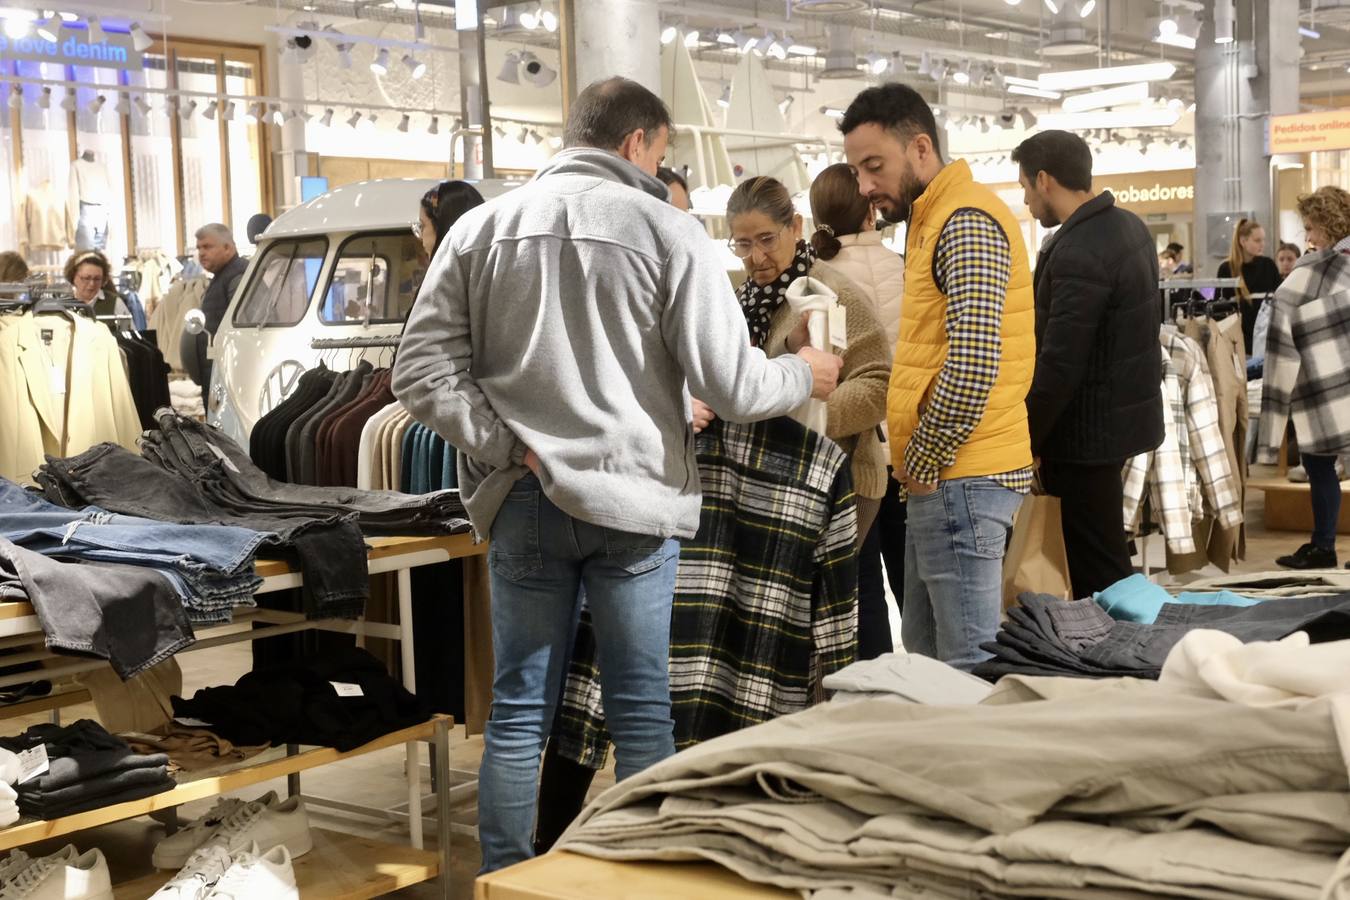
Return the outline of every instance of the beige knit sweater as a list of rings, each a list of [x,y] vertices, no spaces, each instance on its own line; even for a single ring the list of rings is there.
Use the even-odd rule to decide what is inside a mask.
[[[821,267],[809,273],[836,293],[847,312],[848,350],[843,354],[844,362],[839,387],[827,403],[827,436],[851,455],[855,489],[859,497],[876,500],[885,496],[888,461],[878,438],[877,427],[885,421],[890,371],[886,332],[878,320],[872,304],[860,289],[837,273]],[[800,320],[784,302],[773,315],[764,348],[770,357],[786,354],[788,337]]]

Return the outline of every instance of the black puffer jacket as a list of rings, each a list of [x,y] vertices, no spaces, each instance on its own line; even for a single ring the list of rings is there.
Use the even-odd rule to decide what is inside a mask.
[[[1101,464],[1120,461],[1158,447],[1164,435],[1159,332],[1162,315],[1158,292],[1159,266],[1152,236],[1138,216],[1116,207],[1113,195],[1104,192],[1078,209],[1041,250],[1035,280],[1037,360],[1033,384],[1026,400],[1033,454],[1051,461]]]

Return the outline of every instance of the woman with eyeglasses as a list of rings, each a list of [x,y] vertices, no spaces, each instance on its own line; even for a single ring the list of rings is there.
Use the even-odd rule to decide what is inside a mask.
[[[884,421],[889,377],[889,356],[885,333],[871,303],[857,286],[835,271],[815,267],[815,254],[803,238],[803,220],[784,185],[772,177],[756,177],[742,183],[731,195],[727,212],[732,252],[742,260],[748,277],[737,292],[753,343],[772,357],[796,352],[809,341],[806,318],[795,316],[786,300],[788,288],[800,278],[810,277],[835,294],[846,311],[847,348],[843,353],[844,365],[836,393],[827,401],[828,421],[825,436],[839,444],[851,456],[855,490],[858,497],[858,532],[860,545],[870,530],[886,488],[886,461],[881,449],[878,426]]]
[[[118,316],[131,317],[130,309],[113,285],[111,265],[100,251],[92,250],[78,253],[71,257],[64,269],[65,278],[72,285],[74,298],[87,305],[92,306],[95,317]]]

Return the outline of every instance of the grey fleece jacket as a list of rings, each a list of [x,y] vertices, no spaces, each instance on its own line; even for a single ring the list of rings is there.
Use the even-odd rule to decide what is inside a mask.
[[[748,342],[746,324],[727,277],[699,221],[667,204],[665,186],[613,153],[577,147],[558,154],[532,182],[464,215],[441,244],[408,321],[393,375],[393,391],[412,414],[458,449],[460,490],[477,534],[486,538],[511,486],[528,472],[522,464],[527,446],[541,458],[543,492],[564,512],[582,521],[630,533],[687,539],[697,532],[701,502],[689,403],[690,391],[724,419],[746,423],[785,414],[807,400],[812,388],[811,368],[796,356],[769,360]]]

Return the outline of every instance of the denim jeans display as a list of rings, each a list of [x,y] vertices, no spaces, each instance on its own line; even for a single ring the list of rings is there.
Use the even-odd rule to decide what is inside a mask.
[[[183,604],[167,580],[155,569],[121,564],[64,562],[29,551],[0,537],[0,597],[31,601],[51,650],[106,659],[123,679],[130,678],[195,642]]]
[[[254,573],[254,559],[258,547],[273,536],[240,527],[212,525],[184,525],[109,513],[94,506],[75,511],[54,504],[12,482],[0,478],[0,537],[45,556],[96,562],[108,562],[147,567],[160,573],[172,584],[193,623],[229,622],[233,608],[254,605],[253,594],[262,582]]]
[[[76,230],[74,250],[78,252],[86,250],[106,250],[109,225],[108,207],[103,204],[80,202]]]
[[[980,647],[997,633],[1001,607],[1003,559],[1012,522],[1024,496],[986,477],[943,481],[934,494],[909,496],[907,505],[906,560],[901,642],[908,652],[929,656],[968,672],[989,655]]]
[[[1053,676],[1157,678],[1169,652],[1189,632],[1201,628],[1225,632],[1246,642],[1278,640],[1299,631],[1306,631],[1316,643],[1350,638],[1350,594],[1322,597],[1276,599],[1248,607],[1173,603],[1163,605],[1152,624],[1115,620],[1094,601],[1065,601],[1044,595],[1022,594],[994,641],[984,646],[994,657],[977,667],[974,673],[992,681],[1010,674]]]
[[[616,749],[616,776],[622,780],[674,754],[668,671],[671,611],[679,553],[679,543],[590,525],[566,515],[548,500],[534,475],[516,483],[493,526],[490,556],[495,671],[491,717],[487,725],[479,786],[479,825],[484,871],[493,871],[533,856],[533,836],[540,757],[557,701],[577,619],[580,590],[584,587],[598,647],[603,701]]]

